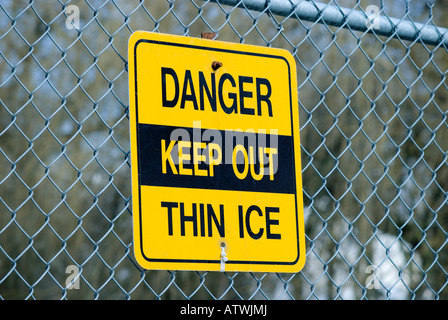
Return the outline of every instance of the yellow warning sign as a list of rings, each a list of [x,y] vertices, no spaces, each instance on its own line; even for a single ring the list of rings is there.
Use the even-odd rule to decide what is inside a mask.
[[[129,77],[134,247],[135,256],[139,264],[145,269],[278,272],[298,272],[305,263],[305,247],[297,90],[295,60],[286,50],[138,31],[132,34],[129,43]]]

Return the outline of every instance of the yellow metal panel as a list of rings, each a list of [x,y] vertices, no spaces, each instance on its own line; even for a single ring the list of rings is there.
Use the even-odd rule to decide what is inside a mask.
[[[129,42],[129,76],[133,211],[135,256],[141,266],[148,269],[235,271],[298,272],[305,264],[305,249],[296,75],[295,60],[286,50],[138,31],[132,35]],[[255,142],[240,141],[233,144],[233,138],[224,138],[230,132],[254,133]],[[213,130],[224,137],[203,142],[204,130]],[[199,127],[200,136],[190,141],[192,132]],[[172,132],[181,133],[188,138],[173,138]],[[269,145],[262,145],[260,139],[269,137]]]

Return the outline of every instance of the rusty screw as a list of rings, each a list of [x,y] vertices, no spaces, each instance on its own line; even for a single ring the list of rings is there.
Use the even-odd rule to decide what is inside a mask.
[[[212,64],[212,69],[215,71],[224,65],[222,64],[224,63],[217,61],[213,61]]]
[[[201,34],[201,38],[205,39],[209,39],[212,40],[216,37],[216,33],[212,32],[204,32],[202,33]],[[213,61],[212,64],[212,69],[215,71],[219,69],[219,68],[223,66],[222,62],[217,61]]]
[[[216,33],[212,32],[204,32],[202,33],[201,34],[201,38],[205,39],[209,39],[212,40],[216,37]]]

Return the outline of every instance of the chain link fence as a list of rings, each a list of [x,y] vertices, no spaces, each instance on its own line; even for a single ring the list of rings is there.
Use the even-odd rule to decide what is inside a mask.
[[[0,298],[9,299],[444,299],[448,297],[448,257],[447,253],[448,202],[447,39],[444,16],[448,9],[441,1],[338,1],[262,0],[154,0],[150,1],[92,0],[49,0],[23,1],[1,0],[0,10]],[[159,271],[142,270],[133,257],[128,102],[127,45],[131,32],[143,30],[197,37],[203,32],[214,32],[218,40],[284,48],[294,54],[297,64],[307,260],[303,270],[298,274]]]

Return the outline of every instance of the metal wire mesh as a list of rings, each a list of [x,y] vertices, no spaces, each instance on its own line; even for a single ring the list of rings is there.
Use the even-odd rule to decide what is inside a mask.
[[[0,5],[0,297],[4,299],[171,299],[429,299],[447,298],[448,172],[447,160],[448,140],[447,109],[448,94],[446,76],[448,61],[445,30],[443,17],[448,9],[438,2],[420,1],[343,1],[257,0],[223,1],[179,0],[129,1],[109,0],[59,1],[20,1],[4,0]],[[137,29],[199,37],[201,32],[215,32],[218,40],[285,48],[293,53],[297,63],[307,248],[307,263],[299,274],[156,271],[141,270],[133,258],[127,75],[127,42],[131,33]],[[378,26],[368,10],[374,10],[382,21]]]

